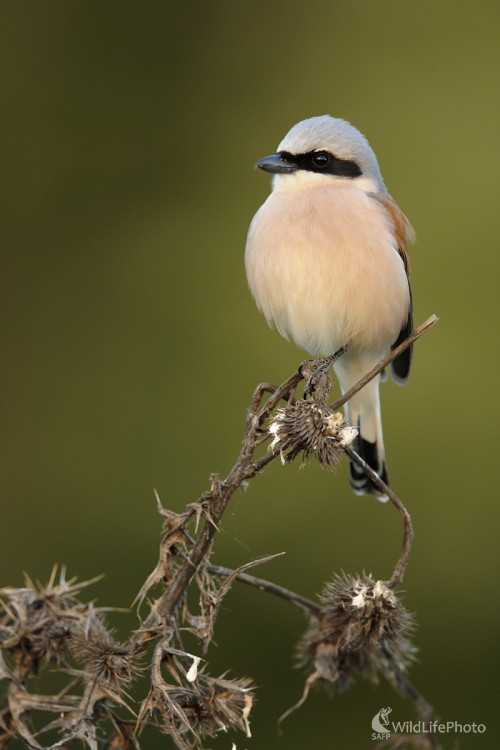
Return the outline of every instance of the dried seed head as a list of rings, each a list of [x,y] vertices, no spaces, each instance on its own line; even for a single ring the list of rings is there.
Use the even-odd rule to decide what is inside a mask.
[[[301,451],[304,463],[312,454],[325,467],[333,468],[337,466],[342,449],[351,443],[357,435],[357,431],[353,428],[345,425],[343,415],[332,410],[326,405],[314,400],[298,401],[279,410],[271,424],[269,430],[273,438],[270,448],[279,447],[282,463],[292,461]]]
[[[142,671],[139,654],[129,646],[123,646],[115,641],[112,635],[106,628],[103,622],[90,611],[85,630],[74,636],[71,641],[71,650],[73,655],[78,661],[83,662],[87,671],[95,682],[104,688],[109,688],[116,691],[122,684],[130,682]]]
[[[176,740],[179,747],[200,747],[198,738],[212,736],[221,731],[234,730],[242,731],[250,738],[249,716],[254,700],[250,679],[227,680],[223,677],[213,678],[203,673],[199,673],[196,682],[190,687],[157,686],[153,689],[141,713],[154,713],[160,721],[162,730]],[[191,739],[180,739],[191,734]]]
[[[309,682],[324,680],[335,683],[341,688],[348,686],[358,674],[376,682],[380,673],[396,685],[398,673],[405,670],[415,657],[415,648],[408,637],[413,627],[413,620],[393,591],[382,582],[365,575],[358,577],[337,576],[326,585],[321,597],[322,610],[319,618],[315,618],[298,647],[299,664],[312,667]]]
[[[17,664],[21,663],[28,669],[42,658],[60,664],[68,654],[70,640],[74,634],[80,633],[87,618],[88,605],[81,603],[77,597],[82,587],[89,585],[92,581],[79,583],[74,579],[66,580],[64,568],[60,572],[57,583],[55,567],[46,586],[33,583],[28,577],[24,588],[6,588],[1,590],[0,594],[4,599],[4,603],[0,605],[0,648],[9,653]]]
[[[215,678],[200,673],[199,683],[201,695],[200,734],[204,736],[212,736],[219,731],[233,729],[241,731],[250,737],[249,715],[252,707],[254,698],[251,689],[252,681],[246,677],[236,680],[230,680],[223,677]]]

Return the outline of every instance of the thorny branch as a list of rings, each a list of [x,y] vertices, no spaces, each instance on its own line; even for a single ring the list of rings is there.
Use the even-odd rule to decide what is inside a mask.
[[[223,566],[211,564],[207,566],[207,571],[213,575],[223,577],[233,577],[240,582],[245,583],[262,591],[270,593],[314,615],[320,614],[321,607],[316,603],[286,588],[274,583],[243,572],[237,572],[230,568]]]
[[[276,453],[270,452],[259,459],[251,460],[259,442],[262,426],[280,401],[288,401],[293,398],[296,387],[304,377],[304,367],[306,363],[302,363],[297,371],[278,387],[265,383],[260,384],[254,392],[245,426],[245,433],[240,454],[224,482],[216,475],[212,475],[212,489],[201,497],[201,503],[205,520],[201,534],[193,550],[165,592],[159,604],[159,613],[166,618],[171,615],[196,572],[210,550],[211,544],[225,509],[234,492],[241,487],[276,457]],[[421,326],[414,331],[405,341],[392,351],[355,386],[333,404],[332,408],[336,410],[378,374],[437,321],[436,316],[432,316]],[[261,403],[266,392],[272,393],[263,407]],[[329,359],[330,366],[335,362],[335,355]],[[342,355],[346,349],[342,349],[337,353],[337,357]],[[150,622],[146,620],[144,630],[148,629]]]
[[[19,737],[27,747],[44,750],[39,737],[46,732],[51,741],[45,748],[71,748],[79,742],[98,750],[101,736],[106,738],[106,748],[114,750],[139,750],[140,731],[147,725],[169,736],[178,749],[203,748],[203,739],[225,729],[239,730],[249,736],[249,717],[253,700],[253,687],[247,678],[210,677],[201,656],[190,655],[183,645],[183,632],[190,632],[201,642],[205,656],[213,635],[220,604],[236,579],[278,596],[301,608],[310,618],[309,627],[297,648],[298,660],[308,671],[302,703],[314,681],[327,681],[344,687],[359,675],[375,680],[382,674],[401,692],[412,699],[422,719],[433,716],[432,710],[405,675],[415,650],[409,638],[413,622],[395,594],[408,562],[412,536],[411,518],[403,503],[350,446],[356,432],[343,421],[338,409],[438,320],[432,316],[347,393],[330,405],[326,404],[331,387],[327,371],[347,347],[325,360],[306,361],[280,386],[262,382],[254,391],[248,410],[240,453],[225,480],[213,473],[210,489],[180,515],[162,507],[158,497],[158,509],[165,522],[158,563],[135,598],[140,608],[147,600],[150,611],[125,644],[118,643],[103,619],[105,610],[80,602],[81,590],[92,582],[79,583],[54,570],[46,587],[28,580],[24,588],[0,590],[0,680],[8,685],[0,704],[0,749]],[[317,604],[296,593],[247,573],[248,568],[270,560],[273,556],[248,563],[235,570],[209,564],[213,542],[231,497],[278,455],[285,464],[301,453],[303,461],[313,454],[322,464],[334,467],[344,452],[364,469],[395,505],[403,520],[403,550],[390,579],[386,582],[366,576],[335,576],[325,587]],[[66,686],[57,694],[33,692],[33,679],[47,663],[66,677]],[[134,681],[147,683],[147,695],[138,706],[131,692]],[[42,726],[31,720],[34,712],[55,713],[58,717]],[[198,613],[191,613],[187,590],[198,591]],[[304,399],[298,398],[297,387],[304,381]],[[438,747],[431,736],[428,747]],[[271,440],[266,452],[260,447]]]

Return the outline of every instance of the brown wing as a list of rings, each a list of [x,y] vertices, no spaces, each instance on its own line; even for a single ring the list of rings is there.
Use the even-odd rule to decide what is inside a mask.
[[[406,249],[407,243],[415,241],[415,232],[410,222],[390,196],[379,194],[375,196],[388,212],[394,225],[394,233],[399,253],[403,261],[408,280],[410,296],[410,306],[407,318],[395,342],[391,345],[391,349],[395,348],[406,339],[413,329],[412,296],[409,274],[410,270],[409,259]],[[397,383],[404,384],[408,377],[412,360],[413,346],[411,345],[391,363],[391,371],[394,379]]]

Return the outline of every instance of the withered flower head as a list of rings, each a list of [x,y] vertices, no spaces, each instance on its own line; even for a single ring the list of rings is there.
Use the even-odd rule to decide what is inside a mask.
[[[203,673],[199,673],[196,680],[188,687],[169,686],[165,684],[154,688],[142,709],[141,714],[154,713],[160,721],[163,731],[171,736],[179,748],[200,747],[199,738],[216,735],[219,731],[238,730],[243,732],[250,738],[249,716],[254,700],[250,679],[244,678],[232,681],[223,677],[213,678]]]
[[[221,729],[226,730],[230,728],[244,732],[247,737],[251,737],[249,719],[254,699],[252,691],[252,682],[250,678],[242,678],[235,680],[230,680],[223,677],[214,678],[201,674],[200,679],[205,710],[204,724],[201,731],[205,735],[210,735]]]
[[[280,409],[269,427],[269,431],[274,437],[269,449],[279,447],[282,463],[290,462],[302,451],[303,463],[311,456],[315,456],[321,465],[330,468],[335,468],[338,463],[342,449],[353,441],[357,435],[357,430],[344,424],[344,418],[342,414],[334,411],[325,404],[314,400],[301,400]]]
[[[79,582],[75,579],[66,579],[64,567],[62,568],[56,581],[57,568],[54,567],[49,581],[46,585],[36,584],[27,577],[25,588],[5,588],[0,591],[4,603],[0,605],[0,648],[9,653],[17,663],[22,662],[28,671],[30,664],[35,665],[42,658],[61,663],[69,652],[69,643],[72,636],[81,630],[87,617],[87,605],[78,600],[78,595],[82,589],[94,581]]]
[[[94,681],[104,688],[117,689],[124,683],[130,683],[141,670],[139,653],[129,646],[123,646],[115,641],[112,634],[105,626],[101,619],[97,618],[92,611],[89,611],[86,626],[79,634],[74,636],[71,641],[71,651],[77,660],[84,663],[86,669]]]
[[[347,687],[358,674],[376,682],[381,673],[397,686],[397,675],[406,669],[415,657],[416,650],[408,637],[413,628],[413,620],[396,595],[385,583],[365,575],[356,577],[344,575],[337,576],[325,586],[321,599],[322,608],[319,617],[313,620],[310,627],[299,644],[298,653],[300,665],[306,665],[312,668],[308,683],[323,680],[337,684],[339,688]]]

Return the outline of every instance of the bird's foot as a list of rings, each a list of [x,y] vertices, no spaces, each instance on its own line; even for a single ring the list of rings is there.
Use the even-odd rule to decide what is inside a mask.
[[[304,391],[305,398],[310,397],[321,402],[326,402],[332,388],[332,382],[328,372],[330,368],[324,359],[315,359],[313,360],[306,360],[301,364],[300,371],[305,380]]]
[[[344,354],[348,346],[340,348],[332,355],[325,358],[309,360],[304,360],[299,367],[299,372],[305,379],[304,394],[306,398],[310,396],[321,402],[325,402],[329,395],[332,387],[332,382],[328,374],[330,369],[337,359]]]

